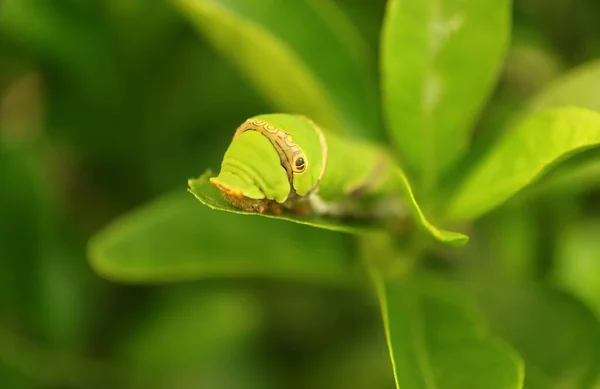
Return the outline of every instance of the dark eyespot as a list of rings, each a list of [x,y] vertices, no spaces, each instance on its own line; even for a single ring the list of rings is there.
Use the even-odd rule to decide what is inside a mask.
[[[303,158],[301,157],[295,161],[295,164],[296,168],[300,169],[304,168],[305,163]]]

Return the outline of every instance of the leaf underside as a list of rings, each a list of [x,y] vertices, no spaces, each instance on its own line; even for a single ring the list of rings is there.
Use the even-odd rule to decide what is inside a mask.
[[[203,204],[213,209],[243,215],[261,216],[271,218],[289,221],[322,229],[360,235],[383,230],[384,226],[374,221],[350,219],[344,220],[332,217],[313,215],[305,215],[285,214],[280,216],[266,213],[261,214],[243,211],[233,206],[223,197],[218,189],[208,181],[213,173],[208,169],[201,177],[189,180],[189,191]],[[443,243],[453,247],[460,247],[467,243],[468,237],[462,234],[438,229],[429,222],[422,213],[402,172],[398,171],[403,179],[405,195],[410,198],[409,205],[414,216],[422,227],[434,238]]]
[[[508,132],[482,159],[466,177],[449,203],[446,213],[446,220],[459,221],[473,220],[501,205],[544,175],[559,163],[591,148],[600,146],[600,113],[588,109],[576,107],[565,107],[536,112]]]
[[[198,206],[198,201],[188,193],[182,190],[162,197],[116,220],[93,237],[88,244],[88,254],[92,267],[101,275],[115,281],[134,283],[158,283],[217,278],[262,278],[328,285],[349,285],[357,280],[347,234],[325,231],[320,231],[301,225],[263,218],[244,218]]]
[[[521,112],[519,112],[512,118],[511,122],[516,123],[534,112],[555,108],[574,106],[600,112],[600,64],[600,60],[594,60],[579,66],[559,76],[535,96],[530,101]],[[545,178],[535,190],[535,193],[526,193],[533,199],[550,192],[567,190],[582,192],[600,184],[600,161],[596,158],[586,158],[575,165],[567,164],[561,165],[559,169],[551,172],[551,176]]]

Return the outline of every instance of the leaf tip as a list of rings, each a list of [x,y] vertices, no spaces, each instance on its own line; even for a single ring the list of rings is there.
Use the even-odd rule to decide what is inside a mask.
[[[87,240],[85,249],[86,251],[87,262],[93,272],[105,280],[114,281],[118,280],[118,274],[111,267],[110,263],[105,254],[105,247],[110,240],[112,225],[98,232]]]
[[[466,235],[459,233],[451,232],[452,236],[450,238],[448,242],[451,246],[455,248],[459,248],[463,247],[468,244],[470,238]]]
[[[435,238],[442,243],[452,248],[459,248],[463,247],[468,244],[470,238],[466,235],[461,233],[450,231],[443,230],[439,230],[439,234],[435,234]]]

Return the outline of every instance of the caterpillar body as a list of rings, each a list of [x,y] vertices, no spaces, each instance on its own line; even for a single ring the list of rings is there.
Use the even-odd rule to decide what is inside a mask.
[[[405,212],[400,192],[400,178],[395,174],[396,162],[385,148],[356,139],[348,139],[321,127],[310,119],[302,115],[272,113],[254,116],[248,119],[238,127],[229,146],[224,155],[219,174],[209,179],[232,205],[244,211],[261,213],[268,212],[278,214],[288,211],[304,214],[369,217],[403,216]]]

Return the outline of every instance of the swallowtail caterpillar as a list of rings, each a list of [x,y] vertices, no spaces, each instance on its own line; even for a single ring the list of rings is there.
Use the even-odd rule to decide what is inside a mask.
[[[355,139],[348,139],[322,128],[305,116],[288,114],[265,114],[250,118],[238,127],[224,156],[218,176],[210,178],[210,182],[217,187],[232,205],[244,211],[261,213],[266,212],[278,214],[289,211],[305,214],[324,214],[340,216],[363,216],[404,214],[403,201],[400,197],[400,180],[394,172],[397,168],[391,155],[384,148]]]

